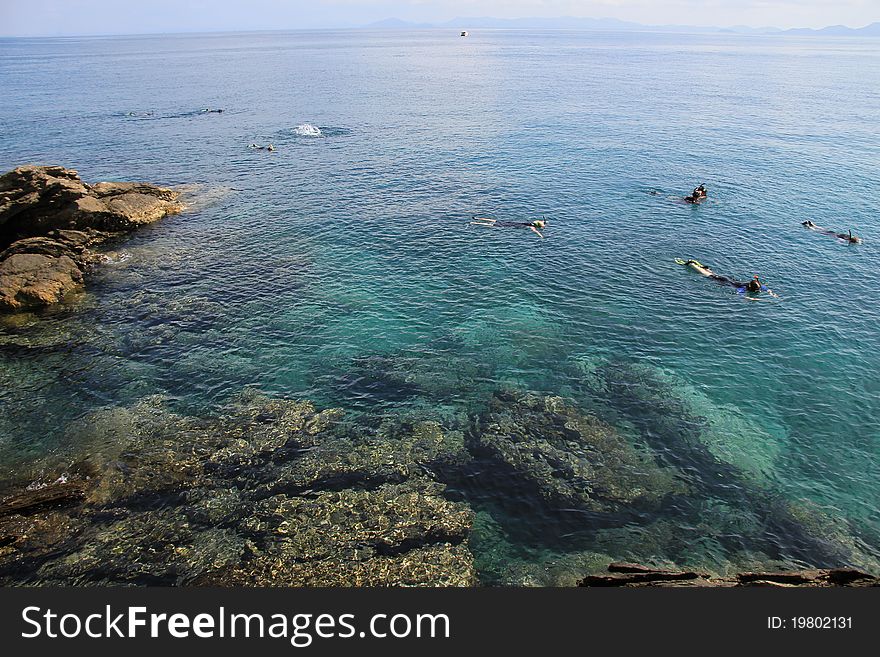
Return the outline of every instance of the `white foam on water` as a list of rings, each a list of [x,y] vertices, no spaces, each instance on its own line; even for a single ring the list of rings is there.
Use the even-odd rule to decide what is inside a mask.
[[[298,136],[311,137],[318,137],[323,135],[323,134],[320,128],[314,125],[307,123],[306,123],[295,126],[292,131]]]
[[[124,263],[131,258],[131,254],[124,251],[112,251],[100,254],[98,257],[99,262],[106,265],[112,265]]]

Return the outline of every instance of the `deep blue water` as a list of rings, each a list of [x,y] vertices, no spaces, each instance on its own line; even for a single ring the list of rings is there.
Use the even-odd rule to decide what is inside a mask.
[[[147,394],[167,394],[184,412],[211,412],[246,386],[375,415],[414,410],[456,426],[502,385],[565,396],[590,407],[584,381],[597,363],[624,362],[650,369],[712,426],[711,448],[786,499],[814,501],[830,516],[849,521],[864,553],[874,559],[880,547],[880,345],[877,286],[880,190],[880,44],[877,40],[560,32],[486,31],[462,39],[447,31],[342,31],[0,41],[0,170],[31,162],[73,166],[87,180],[138,180],[186,186],[193,210],[150,227],[118,247],[124,259],[99,271],[79,303],[27,321],[53,345],[42,349],[0,348],[0,456],[7,467],[64,445],[66,424],[98,407],[130,404]],[[740,280],[759,272],[782,300],[756,304],[675,264],[675,257],[694,258]],[[419,385],[365,383],[358,365],[384,355]],[[550,219],[543,241],[527,231],[470,227],[474,213],[517,221],[544,215]],[[801,228],[803,220],[861,235],[865,244],[852,246]],[[711,198],[698,208],[679,201],[700,181],[708,186]],[[708,553],[699,557],[717,565],[737,555]],[[297,133],[303,123],[321,127],[320,137]],[[275,153],[248,149],[251,142],[276,145]],[[0,336],[21,335],[21,326],[0,328]]]

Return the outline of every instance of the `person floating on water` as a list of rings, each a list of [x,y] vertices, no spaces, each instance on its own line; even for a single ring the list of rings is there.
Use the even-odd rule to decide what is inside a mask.
[[[504,227],[515,228],[527,228],[543,239],[544,237],[541,231],[545,228],[547,221],[545,217],[541,219],[528,222],[523,222],[501,221],[495,219],[482,217],[473,216],[470,224],[488,227],[493,227],[500,228]]]
[[[249,148],[257,150],[264,150],[272,152],[276,150],[273,144],[268,144],[268,146],[262,146],[255,143],[249,144]]]
[[[744,294],[747,292],[755,294],[765,291],[770,297],[779,298],[775,293],[764,284],[758,275],[754,275],[752,279],[747,282],[743,282],[724,276],[719,275],[712,271],[710,268],[695,260],[686,260],[676,259],[676,263],[682,265],[687,266],[701,274],[721,284],[730,285],[736,289],[738,293]],[[748,300],[758,300],[753,297],[746,297]]]
[[[839,233],[818,226],[808,219],[807,221],[802,222],[802,225],[807,228],[821,233],[827,235],[832,236],[851,244],[861,244],[862,240],[860,237],[853,235],[851,229],[846,233]]]
[[[704,184],[701,183],[698,187],[695,188],[690,196],[685,197],[685,201],[692,203],[699,203],[707,198],[707,190]]]

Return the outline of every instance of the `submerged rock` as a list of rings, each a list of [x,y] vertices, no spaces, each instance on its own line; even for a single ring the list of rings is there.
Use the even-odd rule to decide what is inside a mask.
[[[7,568],[16,583],[29,583],[34,575],[29,574],[30,567],[67,550],[75,549],[79,544],[79,537],[87,523],[83,520],[60,511],[48,511],[43,513],[28,515],[16,514],[0,518],[0,579],[5,579],[2,574]]]
[[[844,565],[880,570],[880,560],[859,545],[846,521],[834,522],[816,510],[791,501],[755,476],[720,458],[703,440],[708,425],[707,418],[695,414],[688,400],[682,398],[668,380],[649,368],[623,361],[608,361],[597,365],[584,383],[590,395],[604,406],[615,423],[628,422],[640,431],[645,440],[662,454],[664,460],[687,474],[689,484],[700,496],[685,501],[690,507],[679,510],[688,520],[682,524],[703,538],[709,537],[727,552],[743,552],[754,558],[755,553],[762,553],[765,561],[781,561],[830,569]],[[715,500],[713,512],[706,513],[706,500]]]
[[[609,556],[590,551],[553,552],[543,547],[534,548],[513,539],[496,519],[485,511],[478,511],[475,515],[474,526],[469,538],[469,544],[475,555],[475,562],[479,570],[481,583],[491,586],[547,587],[573,586],[587,573],[602,570],[615,559]]]
[[[36,485],[34,491],[10,490],[0,506],[0,582],[41,584],[284,585],[473,585],[477,580],[467,541],[474,516],[467,505],[446,499],[444,485],[433,478],[429,466],[463,452],[463,436],[445,433],[434,422],[391,424],[378,436],[346,422],[336,408],[318,412],[310,402],[271,398],[249,391],[222,417],[194,418],[170,412],[161,398],[149,398],[132,407],[108,409],[91,414],[74,427],[68,438],[74,450],[90,452],[86,459],[55,457],[70,473],[62,484]],[[50,468],[45,467],[43,479],[51,479]]]
[[[787,503],[764,492],[738,490],[723,499],[684,489],[677,468],[657,465],[653,455],[604,422],[561,399],[515,392],[498,392],[465,434],[411,415],[351,419],[338,409],[319,410],[309,401],[273,398],[248,390],[220,416],[194,417],[173,412],[162,397],[149,397],[131,407],[99,410],[77,421],[59,440],[56,452],[6,478],[0,500],[0,584],[237,585],[275,586],[424,585],[476,585],[478,568],[484,584],[562,586],[603,570],[611,560],[639,561],[659,570],[708,569],[724,574],[798,567],[855,565],[873,573],[875,565],[851,558],[860,546],[847,527],[808,505]],[[738,482],[729,478],[714,484],[722,488]]]
[[[728,463],[757,483],[765,483],[772,480],[775,460],[784,454],[787,437],[782,427],[766,428],[774,425],[766,416],[757,422],[747,410],[732,404],[720,404],[711,398],[697,386],[666,371],[649,365],[616,361],[603,361],[592,358],[580,358],[575,361],[575,371],[584,388],[601,397],[608,396],[623,405],[615,408],[626,416],[641,413],[680,419],[679,435],[691,435],[719,461]],[[618,395],[618,389],[627,395]]]
[[[649,454],[633,446],[612,427],[593,416],[582,413],[558,397],[546,397],[510,392],[499,392],[494,395],[486,412],[480,416],[470,434],[470,446],[476,452],[486,455],[508,471],[517,484],[530,486],[545,503],[557,507],[570,507],[598,513],[608,513],[657,507],[667,496],[685,491],[674,469],[657,465]]]
[[[281,553],[259,564],[262,570],[244,569],[237,568],[193,583],[201,585],[220,586],[266,586],[363,587],[394,586],[465,587],[477,584],[472,555],[466,545],[445,543],[415,548],[401,555],[372,555],[365,559],[329,559],[300,563],[289,561]]]
[[[476,383],[489,377],[492,369],[487,365],[447,355],[432,357],[399,354],[362,356],[353,359],[342,374],[331,379],[328,384],[343,397],[353,403],[368,400],[389,402],[412,401],[419,398],[442,400],[451,400],[459,398],[468,391],[473,389]]]
[[[372,584],[471,585],[476,582],[472,557],[464,545],[474,516],[466,505],[442,498],[443,486],[429,480],[417,478],[401,484],[385,484],[373,490],[348,489],[318,493],[313,497],[274,496],[257,505],[244,525],[249,534],[263,536],[264,549],[243,568],[239,567],[215,583],[295,586],[368,583]],[[388,573],[395,573],[402,581],[389,578]],[[437,569],[439,563],[446,563],[447,570]],[[421,571],[424,578],[413,577]],[[424,562],[429,555],[434,562]]]
[[[386,482],[403,482],[413,477],[442,470],[465,462],[470,458],[464,447],[464,436],[458,432],[445,432],[434,422],[411,423],[384,425],[376,436],[354,430],[341,437],[316,441],[305,449],[298,457],[265,470],[266,483],[257,489],[260,494],[269,495],[279,492],[297,494],[314,489],[367,488]]]
[[[22,166],[0,177],[0,311],[13,311],[57,303],[68,292],[83,282],[83,271],[97,260],[90,247],[181,210],[183,206],[177,202],[179,194],[173,190],[142,183],[99,183],[93,186],[83,182],[75,171],[56,166]]]
[[[177,585],[184,584],[195,575],[221,569],[239,561],[247,550],[247,540],[228,529],[200,527],[192,523],[175,508],[154,511],[129,513],[104,525],[92,525],[80,545],[80,549],[48,562],[41,566],[37,573],[38,583],[89,584]]]

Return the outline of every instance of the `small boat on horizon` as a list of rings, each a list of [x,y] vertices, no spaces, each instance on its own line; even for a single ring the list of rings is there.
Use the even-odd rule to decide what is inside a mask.
[[[465,37],[469,36],[469,33],[466,31],[462,31],[460,35],[461,37]]]

